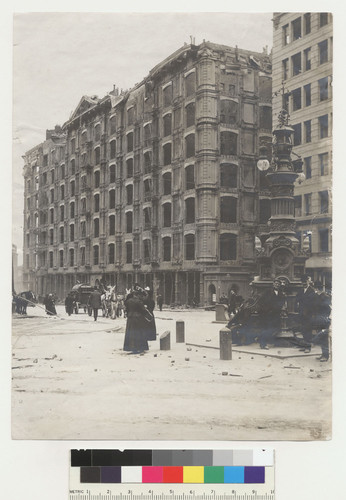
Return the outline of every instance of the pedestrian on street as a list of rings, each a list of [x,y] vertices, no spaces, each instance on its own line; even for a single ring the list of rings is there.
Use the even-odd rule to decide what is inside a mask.
[[[273,285],[270,291],[267,290],[263,292],[259,300],[258,310],[259,316],[259,324],[260,332],[258,338],[261,349],[269,349],[268,343],[281,328],[281,313],[286,302],[286,296],[282,289],[282,285],[280,279],[274,278]]]
[[[238,294],[239,288],[237,284],[232,284],[230,292],[228,302],[228,310],[229,316],[234,315],[237,313],[240,306],[243,302],[244,300],[242,296]]]
[[[90,296],[89,303],[90,306],[93,312],[94,320],[95,321],[97,321],[98,313],[98,309],[101,308],[102,304],[101,298],[101,294],[96,286],[95,286],[93,291]]]
[[[127,319],[124,343],[123,350],[134,354],[143,352],[149,349],[147,338],[147,329],[145,317],[147,313],[142,300],[140,296],[140,292],[137,290],[133,290],[133,292],[128,295],[125,302],[125,306],[127,313]]]
[[[313,285],[312,278],[307,274],[303,274],[302,279],[303,289],[297,293],[295,303],[298,314],[298,318],[302,335],[303,335],[303,344],[300,350],[306,353],[311,353],[311,348],[312,336],[313,322],[312,320],[316,302],[315,297],[315,292]]]
[[[160,311],[162,311],[163,302],[163,298],[161,293],[160,292],[157,296],[157,303],[159,307]]]
[[[58,315],[57,314],[53,297],[53,294],[51,293],[46,295],[44,299],[43,304],[45,306],[46,312],[49,316]]]
[[[313,315],[313,327],[317,332],[315,336],[313,336],[312,343],[321,345],[321,356],[317,358],[319,361],[324,362],[328,361],[329,357],[329,337],[331,305],[331,296],[327,292],[323,291],[323,287],[322,283],[318,281],[314,286],[316,294],[315,295],[315,311]]]
[[[147,314],[145,315],[147,335],[147,340],[150,341],[156,340],[156,332],[157,334],[156,327],[155,318],[154,314],[155,302],[153,298],[153,294],[152,290],[148,287],[146,287],[143,294],[143,304],[147,310]]]
[[[71,292],[69,292],[65,300],[65,307],[66,313],[70,316],[73,312],[74,302],[74,298]]]

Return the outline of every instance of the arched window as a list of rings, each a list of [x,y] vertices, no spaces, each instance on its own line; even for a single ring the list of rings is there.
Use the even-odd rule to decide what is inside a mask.
[[[81,215],[84,215],[86,212],[86,198],[82,198],[81,201]]]
[[[186,158],[189,158],[195,156],[195,135],[193,134],[189,134],[189,135],[185,137],[185,146]]]
[[[143,245],[144,255],[143,255],[145,264],[150,262],[151,254],[151,243],[150,239],[146,239],[144,240],[143,241]]]
[[[185,77],[185,96],[187,97],[195,93],[196,83],[196,76],[195,72],[191,72],[190,74]]]
[[[110,183],[114,183],[116,179],[116,173],[115,173],[116,171],[114,163],[113,165],[110,165],[109,170],[109,179]]]
[[[115,245],[112,243],[108,245],[108,264],[114,264],[115,260]]]
[[[49,252],[49,267],[52,268],[53,268],[53,252]]]
[[[185,113],[186,111],[186,127],[189,127],[195,124],[195,103],[193,102],[186,106]]]
[[[193,234],[189,234],[184,237],[185,247],[185,260],[194,260],[195,258],[195,237]]]
[[[170,84],[163,89],[163,106],[166,107],[171,105],[172,104],[173,96],[173,89],[172,84]]]
[[[132,242],[126,242],[126,263],[132,263]]]
[[[235,102],[231,100],[221,100],[220,111],[220,119],[221,123],[231,124],[235,124],[237,122],[238,104]]]
[[[151,208],[149,207],[145,207],[143,211],[144,215],[144,230],[147,230],[151,228]]]
[[[74,218],[75,216],[75,202],[71,202],[70,205],[70,218]]]
[[[220,167],[220,185],[221,187],[230,188],[237,188],[238,169],[237,165],[227,164],[221,164]]]
[[[163,193],[164,195],[168,195],[171,194],[172,188],[172,176],[171,172],[167,172],[162,176],[163,178]]]
[[[73,267],[74,265],[74,249],[69,249],[69,263],[70,267]]]
[[[220,222],[225,223],[233,223],[237,222],[237,198],[229,196],[225,196],[220,198]]]
[[[185,169],[185,184],[186,190],[193,189],[195,189],[195,182],[194,169],[194,165],[188,165]]]
[[[98,265],[99,263],[99,247],[100,246],[97,245],[93,246],[93,263],[94,265]]]
[[[87,141],[87,131],[84,131],[81,135],[81,145],[85,145]]]
[[[190,197],[192,198],[187,198],[185,201],[185,222],[188,223],[194,223],[195,221],[195,198]]]
[[[98,148],[95,148],[94,152],[95,158],[95,165],[99,165],[100,163],[100,147],[96,147]]]
[[[59,252],[59,267],[63,267],[64,265],[64,252],[65,251],[61,250]]]
[[[94,172],[94,187],[97,188],[100,186],[100,172],[99,170]]]
[[[144,201],[149,201],[151,198],[151,181],[150,179],[146,179],[145,181],[144,179],[144,185],[143,183],[144,189]]]
[[[170,114],[166,114],[163,118],[163,137],[165,137],[172,134],[172,114],[168,113]]]
[[[168,143],[163,146],[163,154],[164,158],[163,158],[165,167],[166,165],[171,165],[171,143]]]
[[[60,206],[60,220],[61,222],[64,221],[64,206],[62,206],[64,205]]]
[[[126,174],[127,178],[129,178],[133,177],[133,159],[131,158],[126,161]]]
[[[126,203],[127,205],[131,205],[133,202],[133,185],[131,184],[126,186]]]
[[[101,126],[102,125],[98,124],[94,127],[94,137],[95,141],[99,141],[101,136]]]
[[[80,250],[80,264],[81,266],[85,266],[85,247],[81,247]]]
[[[126,137],[127,139],[127,152],[132,152],[133,150],[133,133],[131,132],[129,133],[128,133]]]
[[[110,159],[115,159],[116,155],[116,140],[112,140],[111,142],[110,140]]]
[[[113,215],[109,216],[109,235],[115,235],[115,217],[116,216]]]
[[[116,131],[116,117],[115,115],[111,117],[109,122],[110,130],[110,135],[114,134]]]
[[[128,125],[132,125],[134,123],[135,111],[135,107],[133,106],[127,110],[127,123]]]
[[[59,241],[60,243],[64,243],[64,226],[60,226],[59,231]]]
[[[49,212],[50,212],[50,223],[54,223],[54,208],[51,208]],[[30,227],[30,218],[28,218],[28,227]]]
[[[75,237],[74,224],[71,224],[70,227],[70,241],[73,242]]]
[[[230,260],[236,260],[237,256],[237,235],[233,234],[229,234],[225,233],[220,235],[220,259],[221,261]]]
[[[70,169],[71,175],[74,175],[75,173],[75,159],[72,159],[70,163]]]
[[[74,180],[70,182],[70,194],[71,196],[75,196],[75,182]]]
[[[113,189],[109,191],[109,208],[111,209],[115,208],[115,190]]]
[[[144,132],[144,141],[146,142],[150,140],[151,138],[151,124],[149,123],[145,125],[143,130]]]
[[[162,239],[163,253],[163,261],[168,262],[166,261],[171,261],[171,238],[169,237],[165,237]]]
[[[226,131],[222,131],[220,135],[220,149],[221,155],[237,155],[237,134],[230,132]]]
[[[99,220],[100,219],[96,218],[94,220],[94,238],[99,237]]]
[[[152,162],[151,157],[151,153],[150,151],[146,151],[148,152],[144,153],[144,173],[148,173],[151,172]]]
[[[132,233],[133,227],[133,216],[132,212],[127,212],[126,215],[126,233]]]
[[[166,203],[162,206],[163,210],[163,227],[171,227],[171,203]]]
[[[94,197],[94,212],[99,212],[100,208],[100,196],[99,194],[95,194]]]
[[[53,245],[54,241],[54,231],[55,230],[51,229],[49,231],[49,244],[52,245]]]

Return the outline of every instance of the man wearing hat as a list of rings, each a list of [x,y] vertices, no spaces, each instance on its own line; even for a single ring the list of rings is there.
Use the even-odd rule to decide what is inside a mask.
[[[301,332],[303,336],[304,344],[300,350],[304,351],[305,353],[309,353],[311,350],[312,334],[313,324],[313,316],[315,309],[316,300],[315,299],[315,291],[313,287],[312,277],[305,273],[302,277],[303,288],[297,293],[295,302],[297,311],[299,315],[299,320],[300,324]]]
[[[274,335],[280,331],[281,327],[281,313],[286,303],[286,296],[282,289],[282,283],[279,278],[275,278],[273,282],[273,288],[269,291],[264,291],[259,300],[259,304],[258,308],[260,324],[260,332],[258,338],[261,349],[268,349],[268,342]]]
[[[331,296],[327,293],[323,291],[323,286],[321,282],[317,281],[314,286],[316,294],[315,295],[315,311],[313,317],[313,328],[318,331],[312,340],[314,344],[320,344],[322,352],[321,356],[317,359],[322,362],[328,361],[329,357],[329,329],[331,321],[330,322],[331,304]]]

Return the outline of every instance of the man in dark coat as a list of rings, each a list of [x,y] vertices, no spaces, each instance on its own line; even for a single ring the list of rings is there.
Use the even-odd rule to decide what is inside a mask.
[[[268,349],[268,342],[274,335],[280,331],[281,327],[281,313],[286,301],[286,296],[282,290],[282,285],[280,279],[274,278],[272,290],[263,292],[259,300],[258,312],[259,314],[259,324],[260,332],[258,338],[261,349]]]
[[[244,300],[242,296],[238,294],[239,289],[237,285],[233,284],[230,291],[228,302],[228,311],[229,315],[237,313],[240,306],[243,302]]]
[[[321,356],[317,359],[322,362],[328,361],[329,357],[329,329],[331,321],[330,322],[331,304],[331,296],[327,292],[323,291],[323,286],[321,282],[315,282],[314,289],[315,287],[315,310],[313,316],[313,328],[318,331],[314,337],[313,336],[312,343],[321,345]]]
[[[70,316],[72,314],[74,305],[74,298],[72,293],[70,291],[67,296],[65,300],[65,309],[67,313]]]
[[[101,294],[99,291],[97,287],[95,287],[93,292],[91,294],[89,300],[89,304],[93,312],[94,317],[94,321],[97,321],[98,313],[98,309],[101,308],[102,304],[101,299]]]
[[[159,307],[160,311],[162,311],[163,302],[163,298],[161,293],[160,292],[157,296],[157,303]]]
[[[147,314],[145,316],[145,320],[147,323],[146,327],[147,333],[147,340],[151,341],[156,339],[156,326],[154,314],[153,312],[155,307],[155,302],[153,298],[153,294],[152,290],[148,287],[146,287],[143,293],[142,298],[144,306],[147,310]]]
[[[300,325],[301,332],[303,336],[304,344],[300,350],[304,351],[305,353],[309,353],[311,351],[311,347],[313,323],[313,315],[315,307],[316,300],[315,299],[315,291],[313,287],[313,283],[311,278],[308,274],[304,274],[302,280],[303,288],[297,293],[295,303],[297,311],[299,316],[298,318]]]
[[[127,311],[127,319],[124,343],[123,350],[132,352],[133,353],[139,353],[148,350],[147,333],[145,316],[146,314],[146,310],[142,300],[141,299],[138,291],[134,290],[127,298],[125,302],[125,306]]]

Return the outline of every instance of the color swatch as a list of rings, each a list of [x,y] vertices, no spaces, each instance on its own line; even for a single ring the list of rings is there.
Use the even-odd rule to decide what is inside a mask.
[[[273,452],[264,450],[255,451],[250,450],[161,450],[71,450],[71,467],[80,467],[80,483],[98,483],[109,484],[113,483],[130,484],[255,484],[265,483],[265,468],[273,465]]]

